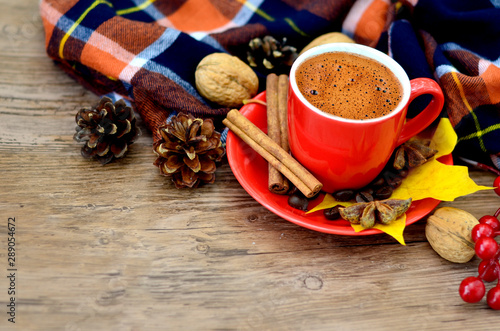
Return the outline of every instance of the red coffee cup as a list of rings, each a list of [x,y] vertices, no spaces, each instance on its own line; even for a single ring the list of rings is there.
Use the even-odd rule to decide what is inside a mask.
[[[333,43],[319,46],[311,49],[300,55],[295,61],[290,72],[290,81],[288,97],[288,121],[290,150],[294,157],[323,183],[323,190],[328,193],[344,189],[357,189],[368,185],[383,169],[395,148],[426,128],[440,115],[444,102],[443,91],[434,80],[423,78],[410,80],[401,66],[387,55],[373,48],[357,44],[347,43]],[[335,116],[320,110],[307,101],[299,90],[296,81],[296,69],[307,59],[326,52],[344,52],[357,54],[378,61],[390,69],[402,85],[402,97],[396,108],[387,115],[367,120],[356,120]],[[432,99],[425,109],[415,117],[406,121],[408,105],[417,97],[425,94],[431,95]]]

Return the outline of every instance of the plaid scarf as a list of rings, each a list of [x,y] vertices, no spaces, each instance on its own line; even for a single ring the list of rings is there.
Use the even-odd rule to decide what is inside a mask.
[[[229,52],[245,61],[248,42],[254,38],[270,35],[279,40],[284,37],[299,50],[314,38],[326,32],[341,31],[350,36],[358,43],[375,47],[387,53],[403,66],[410,78],[429,77],[439,82],[445,94],[446,100],[444,112],[450,119],[459,137],[456,153],[483,161],[489,156],[496,163],[500,152],[500,0],[302,0],[186,0],[180,1],[152,0],[41,0],[40,9],[46,33],[46,49],[49,56],[66,72],[84,86],[100,95],[114,93],[131,102],[153,134],[154,140],[158,139],[157,127],[165,122],[172,113],[187,112],[199,117],[212,117],[219,127],[229,109],[217,107],[206,100],[197,92],[194,80],[194,70],[203,57],[214,52]],[[413,116],[428,102],[423,98],[412,104],[408,116]],[[256,71],[262,82],[265,73]]]

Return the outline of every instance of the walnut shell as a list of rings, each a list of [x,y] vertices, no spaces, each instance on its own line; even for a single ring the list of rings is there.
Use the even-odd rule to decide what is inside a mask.
[[[230,55],[226,53],[212,53],[201,60],[196,69],[195,78],[196,88],[201,95],[209,100],[222,106],[234,108],[243,105],[243,100],[252,98],[257,94],[259,83],[258,78],[254,71],[245,63],[235,56]]]
[[[348,36],[340,32],[331,32],[322,35],[316,38],[307,45],[301,50],[300,55],[311,48],[321,45],[331,43],[336,43],[340,42],[349,43],[355,43],[353,39],[352,39]]]
[[[428,241],[432,247],[440,256],[449,261],[456,263],[464,263],[469,261],[475,256],[474,243],[471,237],[471,231],[474,226],[479,223],[475,217],[466,211],[457,208],[449,207],[443,207],[436,210],[433,215],[429,216],[425,229],[425,233]]]

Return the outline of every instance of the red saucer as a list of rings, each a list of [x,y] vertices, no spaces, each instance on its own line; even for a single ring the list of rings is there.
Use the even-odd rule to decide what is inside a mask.
[[[288,205],[288,196],[279,195],[270,192],[267,186],[268,164],[265,160],[238,137],[229,131],[226,143],[228,162],[235,176],[244,189],[257,201],[273,213],[293,223],[312,230],[332,234],[358,236],[384,233],[377,229],[367,229],[360,232],[355,232],[349,222],[341,219],[334,221],[330,221],[325,218],[322,211],[307,214]],[[418,201],[414,201],[406,214],[406,225],[413,224],[431,212],[440,202],[439,200],[429,198]],[[265,132],[267,131],[266,107],[255,102],[242,107],[240,111],[244,116]],[[320,193],[318,197],[310,202],[309,207],[311,209],[322,201],[325,193]],[[443,164],[453,164],[452,155],[445,155],[439,159]],[[265,101],[265,91],[255,98]]]

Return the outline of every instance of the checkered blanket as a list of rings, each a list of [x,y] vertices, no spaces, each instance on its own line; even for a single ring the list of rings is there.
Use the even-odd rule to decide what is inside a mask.
[[[455,152],[481,161],[490,156],[495,163],[500,152],[500,0],[301,0],[182,0],[40,0],[40,10],[46,33],[46,49],[49,56],[66,72],[87,88],[100,95],[114,93],[131,102],[157,140],[156,128],[167,120],[168,116],[177,112],[188,112],[200,117],[211,117],[219,125],[229,109],[217,107],[201,96],[195,88],[194,72],[199,61],[208,54],[215,52],[228,52],[245,60],[249,40],[269,34],[279,40],[284,37],[299,50],[314,38],[326,32],[341,31],[355,39],[359,43],[375,47],[386,52],[402,65],[410,77],[431,77],[439,82],[446,96],[445,115],[449,117],[460,139]],[[418,112],[427,101],[423,98],[410,107],[410,117]],[[256,70],[261,82],[265,74]]]

